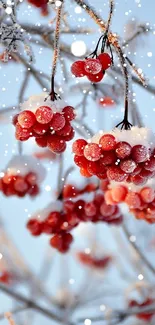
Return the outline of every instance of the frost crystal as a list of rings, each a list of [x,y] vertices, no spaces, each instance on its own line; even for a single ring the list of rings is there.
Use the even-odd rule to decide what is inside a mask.
[[[31,63],[33,60],[33,54],[30,46],[28,45],[27,40],[25,33],[25,32],[20,25],[16,23],[11,25],[7,25],[3,23],[2,23],[0,27],[0,43],[5,47],[6,57],[5,55],[5,60],[8,60],[8,54],[14,52],[19,52],[21,43],[24,43],[24,48],[26,53],[29,57]]]

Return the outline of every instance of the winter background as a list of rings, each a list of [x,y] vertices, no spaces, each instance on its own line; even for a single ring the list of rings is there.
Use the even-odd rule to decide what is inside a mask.
[[[29,215],[48,204],[52,199],[57,188],[55,176],[58,172],[57,163],[49,162],[45,164],[47,171],[47,176],[42,186],[42,192],[40,196],[33,200],[29,198],[15,199],[17,198],[6,198],[0,193],[0,217],[8,233],[13,240],[30,269],[39,276],[41,268],[44,262],[45,252],[48,248],[48,241],[47,237],[33,238],[26,229],[25,225]],[[121,250],[117,247],[115,239],[119,234],[118,230],[114,227],[109,232],[109,227],[103,224],[101,225],[93,225],[81,226],[75,229],[76,239],[71,250],[67,255],[62,257],[58,252],[48,251],[51,256],[51,271],[48,277],[42,280],[48,289],[50,294],[59,296],[59,288],[65,285],[65,289],[75,291],[80,288],[80,284],[85,274],[84,270],[75,257],[77,251],[89,246],[92,237],[96,236],[100,242],[100,249],[107,254],[112,255],[121,260]],[[121,40],[125,38],[124,27],[128,21],[136,21],[139,23],[148,23],[148,26],[155,26],[154,22],[155,2],[143,0],[117,0],[115,7],[115,12],[112,22],[111,30],[120,36]],[[7,64],[0,64],[0,109],[10,106],[14,106],[18,101],[18,95],[23,76],[24,67],[18,63],[11,63]],[[105,295],[102,302],[91,306],[83,307],[80,312],[86,318],[91,317],[92,313],[101,313],[100,304],[104,305],[108,304],[115,307],[121,308],[125,302],[122,300],[121,295],[123,291],[129,284],[125,274],[123,278],[120,276],[118,264],[116,263],[108,270],[108,278],[98,275],[97,286],[105,284],[111,292],[114,284],[120,295],[112,294],[113,298],[108,300]],[[99,37],[99,29],[89,17],[83,11],[77,13],[77,6],[73,1],[66,1],[66,8],[70,14],[67,18],[71,26],[78,26],[93,29],[94,33],[86,35],[62,35],[61,39],[70,46],[74,42],[78,40],[85,42],[86,47],[90,53]],[[154,52],[155,32],[150,34],[140,37],[135,48],[129,56],[144,72],[151,84],[155,84],[155,56]],[[121,103],[116,107],[104,109],[101,107],[90,98],[87,108],[88,115],[86,119],[87,124],[90,125],[94,132],[104,128],[108,130],[115,125],[118,121],[122,119],[123,111],[123,97]],[[3,170],[12,156],[18,149],[14,136],[14,128],[11,124],[11,117],[10,113],[5,121],[0,115],[0,169]],[[141,113],[145,124],[154,130],[155,112],[155,98],[143,88],[133,84],[134,97]],[[25,0],[18,12],[18,20],[23,23],[40,24],[47,24],[47,21],[54,17],[53,12],[50,17],[43,18],[37,9],[32,8]],[[50,74],[52,58],[52,51],[33,45],[36,60],[35,67],[39,70]],[[149,249],[148,239],[145,235],[146,226],[152,234],[154,226],[149,226],[142,222],[133,222],[133,235],[139,234],[138,239],[146,253]],[[74,106],[79,102],[81,97],[78,91],[74,94],[68,89],[68,85],[63,81],[60,66],[58,66],[57,81],[64,91],[64,97],[70,105]],[[90,0],[90,4],[106,19],[108,15],[108,1]],[[10,309],[14,302],[0,291],[0,313]],[[32,95],[40,93],[41,89],[31,76],[29,85],[25,94],[25,99]],[[34,324],[49,324],[53,322],[39,314],[33,313],[35,316]],[[122,262],[125,268],[131,273],[133,282],[138,280],[139,273],[133,273],[128,262],[127,257]],[[71,143],[69,143],[65,160],[66,169],[73,162],[73,158],[70,153],[71,151]],[[36,149],[34,142],[29,141],[24,147],[24,153],[31,154]],[[22,286],[18,286],[26,296],[34,297],[35,293],[29,291]],[[79,173],[77,169],[69,179],[74,179],[74,183],[79,183]],[[25,313],[25,320],[22,324],[29,324],[28,313]],[[74,84],[76,81],[69,73],[70,85]],[[88,279],[86,291],[90,285],[89,277],[87,273]],[[70,62],[65,59],[67,64],[68,70],[70,69]],[[7,323],[7,320],[0,321],[2,325]],[[154,250],[150,254],[154,258]],[[83,296],[84,291],[80,292]],[[91,284],[93,287],[93,279]]]

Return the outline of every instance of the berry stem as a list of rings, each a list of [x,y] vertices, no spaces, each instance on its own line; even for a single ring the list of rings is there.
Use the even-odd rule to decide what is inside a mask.
[[[128,120],[128,113],[129,103],[128,99],[129,95],[129,76],[127,66],[126,64],[124,55],[121,48],[119,47],[117,47],[117,50],[118,56],[120,59],[121,65],[123,70],[125,81],[125,104],[124,117],[122,121],[118,124],[115,126],[117,127],[121,125],[121,129],[129,130],[130,129],[132,125]]]
[[[61,4],[58,8],[57,10],[56,27],[55,31],[54,46],[53,62],[52,67],[51,85],[51,89],[50,96],[52,101],[57,100],[57,94],[55,93],[54,86],[54,80],[56,72],[57,64],[59,56],[60,46],[59,42],[60,38],[60,34],[61,20],[62,15],[63,3],[64,0],[61,0]]]

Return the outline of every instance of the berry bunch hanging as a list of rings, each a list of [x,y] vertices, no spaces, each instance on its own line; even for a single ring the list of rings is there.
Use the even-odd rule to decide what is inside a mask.
[[[43,166],[38,162],[38,160],[32,157],[26,156],[14,156],[12,160],[9,163],[6,169],[2,174],[2,176],[0,180],[0,191],[6,196],[16,196],[21,198],[26,196],[27,195],[28,195],[33,198],[37,196],[40,192],[40,183],[44,180],[45,176],[45,170]]]
[[[109,224],[120,224],[122,221],[122,216],[117,206],[107,205],[104,198],[104,194],[97,190],[95,190],[96,187],[92,185],[88,185],[82,189],[76,190],[74,186],[69,185],[67,189],[65,188],[64,192],[63,199],[49,205],[45,210],[39,211],[37,215],[33,217],[28,221],[27,226],[30,232],[34,236],[38,236],[42,234],[47,234],[52,236],[50,240],[50,245],[55,248],[61,253],[65,253],[68,251],[73,240],[73,236],[70,232],[82,222],[105,222]]]
[[[100,179],[104,179],[108,178],[109,181],[123,182],[126,181],[137,185],[141,185],[146,183],[148,179],[154,177],[155,173],[155,159],[154,155],[155,141],[155,137],[151,130],[144,128],[133,127],[129,130],[120,130],[116,128],[112,132],[108,133],[101,132],[95,136],[88,143],[86,140],[80,139],[76,140],[73,144],[73,152],[75,155],[74,160],[76,165],[80,167],[80,171],[83,176],[89,177],[96,175]]]
[[[15,135],[17,140],[22,141],[27,141],[30,137],[34,137],[36,142],[38,146],[43,147],[48,147],[54,154],[59,154],[65,151],[66,147],[66,142],[72,140],[74,136],[74,130],[71,125],[71,121],[75,118],[75,113],[73,107],[65,105],[62,101],[53,102],[49,99],[45,100],[45,94],[41,94],[40,96],[32,96],[28,101],[24,103],[22,107],[27,107],[27,109],[23,109],[19,114],[15,115],[13,119],[13,123],[16,129]],[[60,105],[64,105],[63,107]]]
[[[84,60],[80,60],[76,61],[72,64],[71,69],[72,74],[76,77],[87,77],[90,82],[96,83],[100,82],[103,78],[106,70],[111,66],[112,62],[110,55],[107,53],[102,53],[96,58],[87,58]]]

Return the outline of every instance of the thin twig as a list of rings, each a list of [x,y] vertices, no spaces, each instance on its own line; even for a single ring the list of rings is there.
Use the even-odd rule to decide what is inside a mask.
[[[31,308],[37,311],[47,317],[59,323],[63,324],[63,319],[57,315],[53,313],[53,312],[46,308],[41,306],[32,300],[27,298],[20,294],[14,291],[8,287],[2,284],[0,284],[0,290],[11,297],[18,301],[23,303],[29,308]]]
[[[155,267],[153,267],[153,266],[146,257],[141,250],[137,245],[135,242],[130,241],[130,239],[131,235],[125,223],[124,222],[122,226],[125,236],[126,234],[126,237],[129,241],[133,248],[136,252],[143,262],[152,273],[155,274]]]

